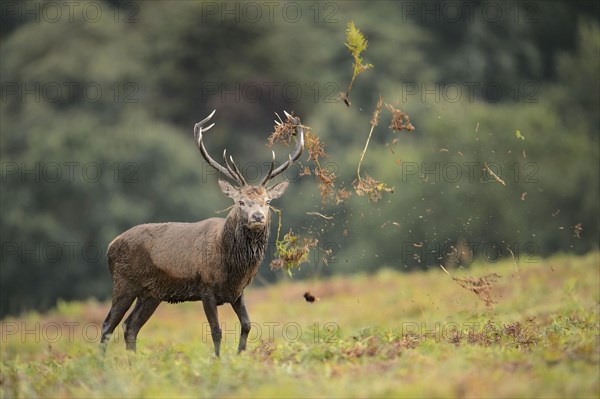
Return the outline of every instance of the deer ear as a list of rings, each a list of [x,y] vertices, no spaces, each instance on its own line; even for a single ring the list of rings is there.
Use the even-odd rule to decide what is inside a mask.
[[[271,199],[275,199],[278,198],[283,195],[289,184],[287,181],[283,181],[268,189],[268,194]]]
[[[223,193],[227,196],[231,198],[236,198],[237,195],[239,190],[226,181],[219,178],[218,183]]]

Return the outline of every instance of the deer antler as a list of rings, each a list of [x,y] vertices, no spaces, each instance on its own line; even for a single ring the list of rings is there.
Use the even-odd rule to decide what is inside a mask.
[[[232,157],[231,155],[229,158],[231,165],[227,159],[226,152],[226,148],[223,153],[223,157],[226,168],[228,169],[231,174],[237,176],[237,177],[242,184],[243,185],[247,185],[247,183],[242,174],[239,170]]]
[[[283,172],[294,162],[301,156],[304,145],[304,133],[303,128],[298,117],[294,117],[285,111],[284,112],[287,118],[287,122],[295,126],[296,144],[293,154],[288,154],[288,160],[277,168],[274,170],[275,156],[274,150],[272,153],[272,159],[269,171],[260,184],[264,186],[272,179]],[[282,123],[281,118],[276,114],[281,122],[275,121],[279,126]]]
[[[215,114],[216,110],[212,110],[214,111],[207,117],[194,125],[194,137],[198,147],[203,157],[207,163],[222,174],[228,177],[242,186],[248,185],[234,162],[232,157],[230,157],[231,163],[232,165],[229,164],[226,157],[226,149],[223,154],[224,160],[226,166],[224,167],[213,159],[208,153],[203,143],[203,133],[214,127],[214,123],[205,128],[204,126],[212,117]]]

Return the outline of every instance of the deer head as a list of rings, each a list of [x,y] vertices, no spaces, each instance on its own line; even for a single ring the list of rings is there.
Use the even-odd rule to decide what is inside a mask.
[[[271,200],[278,198],[282,195],[288,186],[287,180],[267,188],[267,183],[275,177],[283,172],[301,156],[304,143],[304,133],[299,119],[285,112],[288,122],[295,126],[296,144],[293,154],[289,155],[287,161],[275,169],[275,154],[272,150],[272,158],[269,170],[259,185],[249,185],[231,156],[228,159],[226,150],[223,151],[223,165],[214,160],[208,153],[203,142],[203,134],[215,125],[204,126],[212,117],[216,111],[213,111],[209,116],[195,125],[194,130],[194,136],[201,154],[208,164],[222,174],[235,182],[236,186],[220,178],[218,182],[223,193],[234,201],[234,207],[233,212],[244,225],[251,229],[261,229],[269,224],[269,205]]]

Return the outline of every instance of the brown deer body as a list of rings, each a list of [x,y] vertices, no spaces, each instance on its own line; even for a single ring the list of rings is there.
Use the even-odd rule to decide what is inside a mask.
[[[285,181],[269,188],[265,187],[267,182],[282,172],[301,155],[303,144],[303,131],[299,120],[288,115],[288,120],[296,126],[296,147],[294,152],[284,164],[274,170],[274,153],[270,169],[260,185],[248,185],[232,159],[228,162],[224,152],[224,167],[209,157],[202,140],[202,133],[214,126],[202,127],[214,113],[196,125],[194,130],[197,144],[203,156],[210,165],[240,185],[235,187],[223,180],[218,180],[223,193],[234,200],[234,205],[226,218],[211,218],[195,223],[163,223],[138,225],[116,237],[109,246],[107,254],[110,271],[113,277],[113,291],[112,306],[103,324],[101,340],[101,347],[105,350],[107,340],[137,297],[135,307],[125,322],[125,340],[127,349],[135,351],[138,332],[163,300],[172,303],[201,300],[210,326],[216,356],[220,355],[221,330],[218,319],[217,306],[227,303],[231,304],[240,321],[241,331],[238,351],[244,351],[250,327],[250,320],[245,306],[243,292],[255,276],[264,257],[269,235],[270,218],[268,202],[281,196],[289,184]]]

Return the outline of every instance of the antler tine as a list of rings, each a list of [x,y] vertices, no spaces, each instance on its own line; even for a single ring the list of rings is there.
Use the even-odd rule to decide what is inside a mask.
[[[223,152],[223,157],[224,163],[227,169],[232,176],[234,176],[234,180],[241,186],[247,185],[246,184],[246,182],[237,168],[237,167],[234,168],[228,161],[227,159],[226,148]],[[232,159],[231,156],[230,159]]]
[[[201,154],[208,164],[222,174],[239,183],[241,182],[234,173],[232,173],[226,168],[221,165],[213,159],[208,153],[204,145],[203,140],[203,132],[205,132],[214,126],[214,123],[205,128],[202,126],[215,114],[216,110],[212,110],[214,111],[207,117],[201,121],[195,124],[194,129],[194,136],[196,140],[196,143]]]
[[[203,120],[197,123],[198,124],[202,125],[212,118],[212,117],[216,112],[216,108],[212,113]]]
[[[212,123],[212,124],[206,127],[202,127],[202,129],[201,129],[203,133],[211,129],[215,124],[216,123]]]
[[[263,179],[261,183],[261,186],[265,186],[269,180],[270,178],[270,176],[274,168],[275,160],[275,153],[276,152],[272,151],[272,161],[271,161],[269,170],[265,177]]]
[[[237,176],[230,165],[228,164],[227,159],[226,149],[224,149],[223,152],[222,157],[223,155],[223,161],[225,165],[225,166],[231,175],[235,176],[237,180]]]
[[[229,157],[229,158],[233,167],[233,170],[240,179],[242,183],[242,185],[247,185],[247,183],[241,172],[238,168],[232,156]]]
[[[275,114],[277,117],[279,121],[280,122],[276,121],[274,122],[278,124],[278,125],[283,124],[282,118],[280,116],[276,111]]]
[[[284,112],[287,117],[289,121],[295,125],[296,137],[296,145],[293,154],[290,154],[288,161],[287,161],[274,170],[271,169],[263,181],[265,185],[267,181],[272,179],[284,171],[294,162],[301,156],[303,150],[304,144],[304,131],[299,118],[294,117],[285,111]]]

